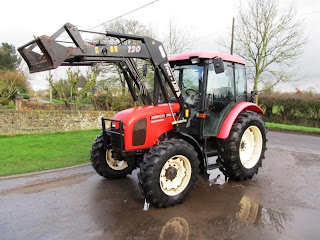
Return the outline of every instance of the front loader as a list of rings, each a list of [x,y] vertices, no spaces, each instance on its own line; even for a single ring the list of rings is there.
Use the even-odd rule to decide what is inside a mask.
[[[102,63],[116,64],[121,70],[133,99],[138,106],[118,112],[112,119],[102,118],[102,131],[93,143],[91,151],[91,163],[96,172],[107,179],[117,179],[125,177],[138,167],[139,188],[144,198],[150,203],[158,207],[167,207],[182,202],[193,187],[200,171],[204,173],[208,170],[218,168],[228,177],[233,180],[242,180],[251,179],[261,166],[266,148],[266,130],[261,117],[262,109],[254,103],[254,94],[248,97],[245,73],[245,61],[241,58],[226,54],[207,52],[186,53],[167,56],[161,42],[147,37],[121,33],[109,32],[102,33],[80,30],[72,24],[68,23],[50,37],[44,35],[33,40],[18,49],[32,73],[54,69],[60,66],[91,66]],[[138,69],[135,59],[142,59],[148,61],[154,73],[152,95],[148,90]],[[82,37],[83,33],[99,35],[114,39],[113,44],[106,44],[84,41]],[[67,43],[58,40],[63,33],[67,33],[72,42]],[[210,164],[208,159],[213,156],[217,156],[216,163]]]

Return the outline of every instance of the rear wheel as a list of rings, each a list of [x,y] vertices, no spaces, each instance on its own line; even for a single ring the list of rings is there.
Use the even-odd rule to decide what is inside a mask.
[[[196,151],[192,145],[180,139],[172,139],[164,141],[157,145],[151,148],[149,152],[145,157],[140,167],[140,173],[138,174],[140,191],[146,200],[150,203],[160,207],[168,207],[182,202],[184,198],[194,186],[199,170],[199,162]]]
[[[262,161],[265,157],[264,155],[266,148],[266,131],[264,123],[259,115],[255,112],[242,112],[238,117],[232,127],[229,137],[221,142],[222,148],[220,151],[220,156],[217,161],[219,162],[227,176],[232,180],[245,180],[253,177],[253,175],[257,173],[260,166],[262,166]]]
[[[90,159],[93,167],[98,174],[106,178],[111,179],[116,179],[123,178],[129,174],[134,170],[135,166],[134,161],[118,160],[114,159],[112,155],[112,149],[105,150],[103,144],[103,137],[100,133],[96,138],[92,145],[91,153],[91,157]]]

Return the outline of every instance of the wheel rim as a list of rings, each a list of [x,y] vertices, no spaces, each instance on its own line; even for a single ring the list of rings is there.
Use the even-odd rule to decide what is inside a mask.
[[[121,170],[126,169],[124,168],[128,167],[128,165],[126,161],[122,161],[116,160],[112,157],[112,149],[108,149],[106,152],[106,161],[109,167],[113,169],[118,171]]]
[[[255,166],[259,160],[261,155],[262,147],[262,135],[260,129],[256,126],[250,126],[244,132],[240,142],[239,150],[240,160],[242,164],[244,167],[249,169]]]
[[[180,155],[176,155],[167,160],[167,161],[162,168],[161,172],[160,173],[160,185],[162,190],[166,195],[170,196],[174,196],[180,193],[187,187],[189,182],[191,178],[191,173],[192,173],[190,161],[184,156]]]

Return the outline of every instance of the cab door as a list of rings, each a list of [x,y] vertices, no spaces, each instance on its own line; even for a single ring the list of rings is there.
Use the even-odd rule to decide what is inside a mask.
[[[206,103],[206,116],[204,122],[203,136],[215,136],[217,135],[223,120],[226,115],[229,111],[232,106],[236,101],[235,81],[234,76],[235,76],[234,67],[234,63],[228,62],[224,62],[224,72],[217,74],[214,69],[213,63],[210,63],[208,69],[208,73],[206,91],[207,96]]]
[[[195,65],[182,65],[175,68],[174,72],[176,79],[179,79],[179,85],[185,102],[189,105],[191,109],[189,121],[184,129],[181,126],[181,131],[183,131],[197,138],[198,138],[199,134],[200,124],[200,120],[197,116],[201,107],[202,89],[204,78],[204,66],[200,63],[199,65],[193,64]]]

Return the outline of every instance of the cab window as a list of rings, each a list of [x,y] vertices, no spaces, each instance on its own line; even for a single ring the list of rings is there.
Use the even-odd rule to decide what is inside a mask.
[[[207,86],[207,93],[213,101],[226,101],[233,100],[234,98],[234,91],[233,68],[231,64],[232,63],[224,62],[224,67],[225,71],[222,73],[217,74],[214,70],[213,64],[209,65],[208,79]]]
[[[247,93],[247,83],[246,79],[245,66],[240,64],[235,64],[235,76],[236,90],[237,98],[238,98],[245,95],[246,97]]]

